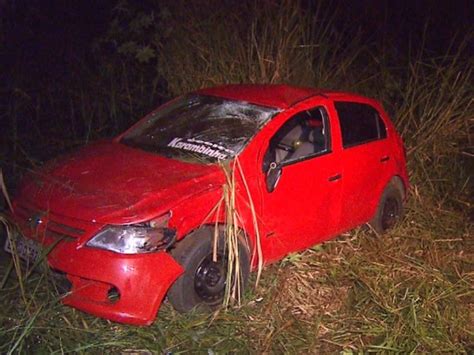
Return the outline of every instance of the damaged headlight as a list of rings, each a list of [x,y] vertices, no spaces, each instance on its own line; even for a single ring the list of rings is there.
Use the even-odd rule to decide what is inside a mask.
[[[109,226],[104,229],[87,242],[86,246],[108,250],[124,254],[137,254],[154,252],[167,249],[175,242],[175,230],[167,228],[168,214],[166,218],[161,217],[146,223],[134,225],[116,226]]]

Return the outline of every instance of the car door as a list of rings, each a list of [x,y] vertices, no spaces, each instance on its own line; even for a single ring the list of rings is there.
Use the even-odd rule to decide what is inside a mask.
[[[367,222],[372,218],[384,187],[390,176],[391,166],[393,159],[390,154],[391,149],[387,136],[386,125],[374,107],[366,103],[339,101],[334,103],[338,116],[342,139],[342,147],[341,160],[343,168],[342,175],[342,193],[341,230],[346,230]]]
[[[325,107],[319,106],[301,110],[286,120],[266,142],[266,151],[263,159],[261,185],[261,211],[264,223],[265,233],[262,243],[267,252],[266,261],[276,260],[291,252],[304,249],[328,237],[337,229],[340,213],[341,181],[340,151],[333,149],[331,137],[331,119]]]

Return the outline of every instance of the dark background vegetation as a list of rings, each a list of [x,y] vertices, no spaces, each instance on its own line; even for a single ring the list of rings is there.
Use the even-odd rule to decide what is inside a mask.
[[[0,75],[1,163],[7,177],[17,176],[18,171],[88,140],[116,134],[167,99],[189,89],[225,82],[284,82],[314,86],[320,84],[333,89],[356,89],[369,92],[370,76],[379,75],[381,70],[397,70],[406,66],[409,56],[418,56],[422,50],[424,56],[435,57],[453,53],[472,31],[473,3],[469,1],[342,1],[330,2],[301,1],[302,8],[315,17],[310,25],[307,18],[291,18],[304,26],[320,28],[305,28],[305,37],[312,31],[325,38],[318,38],[325,52],[331,52],[331,40],[336,40],[333,57],[327,58],[328,71],[347,60],[353,61],[338,78],[323,81],[314,73],[304,73],[305,66],[298,68],[304,75],[250,76],[248,66],[257,63],[241,63],[239,75],[225,75],[226,63],[222,64],[223,74],[193,78],[192,72],[179,71],[189,58],[210,46],[206,41],[229,41],[228,46],[250,46],[245,34],[257,21],[266,26],[283,18],[278,11],[261,9],[281,5],[279,1],[199,1],[190,6],[164,1],[74,1],[46,0],[16,1],[2,1],[0,13],[1,39],[0,51],[1,65]],[[355,80],[362,80],[361,69],[368,75],[366,89],[353,85]],[[171,42],[197,40],[191,47],[176,48]],[[217,51],[215,58],[208,56],[206,60],[218,62],[228,59]],[[225,28],[227,24],[236,26],[235,31],[241,32],[239,38]],[[463,53],[467,58],[474,53],[471,41]],[[317,50],[305,54],[321,61]],[[404,79],[400,73],[396,73],[394,86]],[[268,60],[272,60],[278,49],[272,48]],[[301,44],[296,36],[288,46]],[[283,63],[289,67],[307,63]],[[272,35],[261,39],[272,41]],[[181,64],[180,55],[187,57]],[[374,96],[382,96],[375,89]],[[213,34],[216,29],[224,33]],[[215,43],[216,48],[223,43]]]
[[[0,287],[4,309],[0,315],[0,351],[38,348],[47,351],[127,348],[235,351],[354,351],[358,349],[380,351],[427,351],[440,350],[460,352],[472,350],[472,229],[473,109],[474,2],[465,0],[441,1],[309,1],[186,1],[128,0],[78,1],[0,0],[0,163],[8,188],[13,192],[21,174],[49,159],[94,140],[115,135],[167,99],[193,89],[225,83],[285,83],[359,92],[380,99],[390,112],[406,143],[413,186],[405,223],[389,240],[381,241],[360,231],[296,256],[267,271],[267,278],[242,310],[218,315],[214,320],[198,315],[178,316],[166,304],[154,326],[146,330],[113,325],[60,306],[45,286],[35,287],[42,280],[32,279],[31,307],[18,305],[15,281],[5,276]],[[263,297],[261,305],[251,300]]]

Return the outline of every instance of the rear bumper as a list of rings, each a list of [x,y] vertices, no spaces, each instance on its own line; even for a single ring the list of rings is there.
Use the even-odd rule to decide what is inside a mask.
[[[118,322],[139,325],[149,325],[154,321],[159,307],[169,288],[184,270],[168,253],[164,252],[136,255],[124,255],[86,247],[75,248],[74,243],[62,243],[52,250],[48,258],[49,265],[55,270],[65,273],[72,286],[71,292],[62,299],[63,303],[91,314]]]

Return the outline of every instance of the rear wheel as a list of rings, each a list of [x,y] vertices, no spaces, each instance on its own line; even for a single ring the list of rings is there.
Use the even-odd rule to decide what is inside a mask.
[[[225,292],[227,277],[227,256],[224,237],[220,234],[219,241],[219,246],[217,252],[217,261],[213,261],[213,257],[212,253],[213,247],[213,232],[212,228],[203,228],[190,234],[177,244],[175,249],[171,251],[172,256],[182,265],[185,270],[184,274],[173,284],[168,292],[168,299],[175,309],[180,312],[186,312],[197,307],[206,310],[211,310],[222,304]],[[241,274],[241,291],[243,291],[247,281],[250,269],[250,263],[248,249],[244,244],[239,243],[239,259]]]
[[[401,218],[403,214],[403,195],[399,188],[392,184],[387,186],[382,195],[375,215],[370,224],[376,232],[380,233],[384,233],[390,229],[394,227]]]

